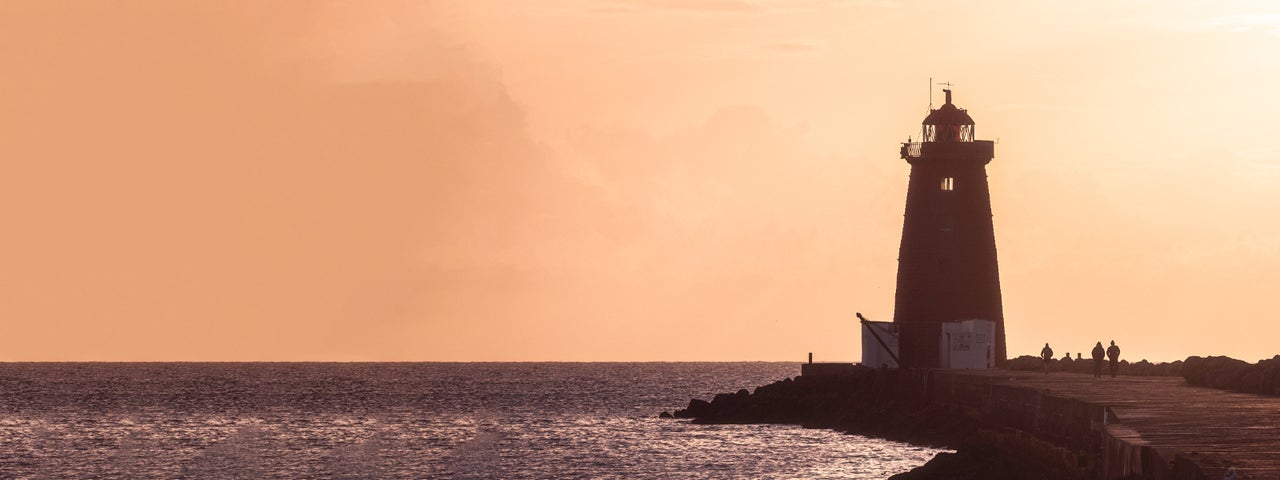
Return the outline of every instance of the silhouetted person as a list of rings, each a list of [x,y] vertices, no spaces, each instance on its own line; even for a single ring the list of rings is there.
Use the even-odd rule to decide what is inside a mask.
[[[1082,360],[1082,353],[1078,352],[1077,353],[1076,360]]]
[[[1106,351],[1106,354],[1110,362],[1110,374],[1112,378],[1116,377],[1120,352],[1119,348],[1115,343],[1113,339]]]
[[[1072,360],[1072,359],[1069,352],[1067,352],[1062,359],[1059,360],[1062,362],[1068,362]]]
[[[1044,372],[1046,376],[1049,372],[1050,363],[1053,357],[1053,351],[1050,347],[1047,342],[1041,352],[1041,357],[1043,358],[1044,368]]]
[[[1094,362],[1094,378],[1101,378],[1102,372],[1102,368],[1105,352],[1099,340],[1092,351],[1092,355]]]

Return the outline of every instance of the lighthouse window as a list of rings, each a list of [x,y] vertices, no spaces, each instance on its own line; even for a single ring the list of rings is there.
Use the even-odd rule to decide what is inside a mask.
[[[940,216],[939,220],[940,230],[946,232],[950,232],[954,230],[955,226],[955,221],[954,216],[948,213]]]
[[[946,177],[941,180],[941,187],[940,185],[942,191],[953,191],[954,187],[954,177]]]

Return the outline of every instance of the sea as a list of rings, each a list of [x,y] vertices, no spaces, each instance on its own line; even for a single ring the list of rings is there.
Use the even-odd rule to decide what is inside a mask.
[[[749,389],[799,374],[799,363],[0,363],[0,479],[819,479],[878,479],[922,465],[941,450],[895,442],[787,425],[694,425],[685,420],[659,418],[660,412],[683,408],[691,398],[709,399],[717,393]]]

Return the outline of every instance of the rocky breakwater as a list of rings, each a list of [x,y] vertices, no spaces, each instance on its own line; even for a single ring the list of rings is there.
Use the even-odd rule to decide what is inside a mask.
[[[1225,356],[1192,356],[1185,359],[1166,363],[1153,363],[1143,360],[1133,363],[1123,360],[1118,362],[1118,374],[1124,376],[1182,376],[1188,385],[1264,395],[1280,396],[1280,354],[1271,358],[1252,363]],[[1091,374],[1094,365],[1091,359],[1074,360],[1066,358],[1050,360],[1049,371]],[[1045,362],[1041,358],[1025,355],[1009,360],[1003,367],[1008,370],[1038,372],[1043,371]],[[1104,364],[1104,374],[1108,370]]]
[[[1117,374],[1128,376],[1179,376],[1184,365],[1183,361],[1153,363],[1144,359],[1137,362],[1132,362],[1123,359],[1118,362]],[[1092,375],[1094,364],[1092,359],[1079,359],[1063,358],[1050,360],[1049,365],[1050,372],[1065,372]],[[1043,371],[1045,362],[1039,357],[1025,355],[1008,360],[1003,367],[1005,370],[1038,372]],[[1109,366],[1104,360],[1103,373],[1109,375]]]
[[[926,466],[894,478],[902,480],[931,478],[988,479],[1019,478],[994,450],[994,444],[981,434],[982,425],[957,407],[928,402],[929,371],[881,370],[859,367],[844,375],[787,379],[756,388],[753,393],[744,389],[734,393],[720,393],[710,400],[692,399],[686,408],[674,412],[673,417],[689,419],[698,424],[765,423],[802,425],[811,428],[828,428],[847,433],[926,445],[957,449],[955,453],[941,453]]]
[[[1272,358],[1261,360],[1254,364],[1224,356],[1199,357],[1195,356],[1186,359],[1181,372],[1188,384],[1234,391],[1267,395],[1280,395],[1280,354]]]

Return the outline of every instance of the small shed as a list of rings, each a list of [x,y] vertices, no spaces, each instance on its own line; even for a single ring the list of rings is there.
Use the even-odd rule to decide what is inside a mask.
[[[939,368],[952,369],[985,369],[994,367],[995,333],[996,323],[988,320],[978,319],[972,319],[954,322],[941,322],[937,341],[939,356]],[[899,326],[892,322],[865,321],[863,325],[861,340],[863,365],[875,368],[899,368],[896,357],[899,353],[900,331]]]
[[[896,357],[898,353],[899,341],[899,333],[898,326],[892,322],[866,321],[863,323],[861,343],[862,349],[862,365],[877,368],[885,367],[894,369],[899,367]]]
[[[994,367],[994,353],[995,323],[987,320],[977,319],[971,319],[958,322],[943,322],[939,342],[939,356],[941,368],[958,369],[985,369]]]

